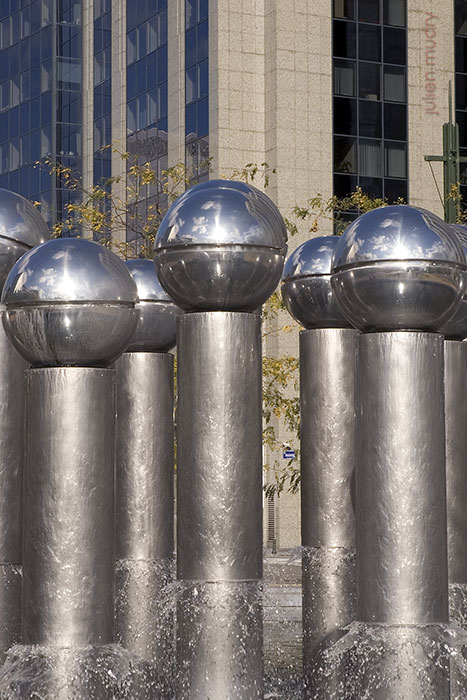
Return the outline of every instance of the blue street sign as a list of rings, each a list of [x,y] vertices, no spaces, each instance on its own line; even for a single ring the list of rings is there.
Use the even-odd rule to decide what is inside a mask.
[[[295,458],[295,450],[291,449],[290,449],[283,451],[283,458],[286,459],[291,459]]]

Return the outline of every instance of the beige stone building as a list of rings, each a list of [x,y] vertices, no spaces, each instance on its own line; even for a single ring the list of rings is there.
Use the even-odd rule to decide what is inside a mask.
[[[400,197],[441,214],[442,164],[425,162],[424,155],[442,152],[442,125],[448,118],[448,81],[453,81],[462,148],[467,148],[467,3],[463,0],[192,0],[33,0],[20,2],[0,3],[0,184],[41,202],[43,213],[50,222],[62,216],[65,204],[77,196],[37,172],[32,163],[47,155],[82,171],[87,187],[103,178],[123,174],[120,156],[99,149],[110,141],[129,151],[141,153],[159,172],[169,165],[184,161],[200,178],[226,176],[249,163],[267,163],[272,173],[267,192],[288,218],[293,207],[316,195],[344,195],[359,185],[366,191],[393,200]],[[286,494],[265,504],[265,542],[283,549],[300,545],[299,496]],[[281,316],[264,344],[266,354],[297,353],[298,330],[278,332],[290,319]],[[278,424],[280,450],[264,453],[268,465],[284,465],[283,447],[298,447]],[[291,251],[310,235],[305,222],[289,245]],[[149,188],[140,204],[141,211],[161,194]],[[332,221],[324,221],[319,233],[332,233]],[[210,158],[210,175],[202,164]],[[275,480],[271,470],[265,480]]]

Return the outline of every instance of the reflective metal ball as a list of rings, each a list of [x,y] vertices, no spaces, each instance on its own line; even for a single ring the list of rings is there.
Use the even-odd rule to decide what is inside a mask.
[[[467,273],[465,273],[464,280],[464,288],[462,297],[452,316],[441,327],[440,331],[448,340],[462,340],[467,338]],[[452,229],[458,238],[467,259],[467,226],[451,224]]]
[[[287,249],[285,224],[277,208],[266,195],[254,187],[242,182],[223,180],[213,180],[191,187],[173,203],[163,220],[156,237],[155,250],[155,262],[161,284],[176,304],[185,310],[216,310],[253,311],[264,303],[279,283]]]
[[[33,247],[42,243],[49,239],[49,231],[47,225],[39,212],[33,204],[17,193],[0,188],[0,289],[2,288],[10,270],[18,259]]]
[[[339,307],[331,287],[331,264],[334,251],[339,240],[338,236],[325,236],[310,239],[297,248],[290,256],[286,262],[283,274],[283,281],[281,289],[283,300],[290,314],[302,325],[307,329],[320,328],[345,328],[350,326]]]
[[[176,329],[177,317],[183,312],[171,299],[160,285],[153,261],[142,259],[124,261],[137,287],[139,300],[136,306],[138,313],[138,321],[130,344],[126,352],[167,352],[176,345]]]
[[[437,332],[454,311],[463,293],[466,260],[461,246],[451,227],[434,214],[423,209],[405,205],[396,205],[376,209],[363,214],[348,227],[340,239],[333,257],[331,282],[337,300],[344,314],[353,326],[363,331],[416,330]]]
[[[136,285],[123,262],[111,251],[100,245],[84,239],[66,238],[50,240],[31,250],[16,263],[7,278],[2,295],[2,303],[6,306],[3,319],[5,331],[21,356],[33,366],[107,366],[119,357],[131,340],[137,321],[135,306],[137,299]]]

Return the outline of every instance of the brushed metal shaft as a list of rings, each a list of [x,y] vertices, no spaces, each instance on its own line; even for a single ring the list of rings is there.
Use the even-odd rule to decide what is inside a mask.
[[[448,617],[444,400],[443,373],[443,339],[440,335],[421,332],[385,332],[362,335],[358,338],[356,510],[357,534],[357,619],[364,622],[380,622],[400,625],[445,622]]]
[[[117,372],[116,507],[116,549],[117,563],[115,620],[117,641],[153,664],[161,674],[170,672],[170,663],[174,655],[174,615],[164,592],[173,580],[172,562],[174,551],[174,445],[173,412],[173,356],[167,353],[134,352],[124,354],[115,365]]]
[[[114,535],[115,398],[113,370],[71,367],[26,370],[27,393],[26,448],[24,483],[23,597],[23,643],[65,647],[106,644],[113,641]]]
[[[449,583],[467,584],[467,415],[467,344],[461,341],[449,340],[444,342],[446,440],[447,517],[448,529],[448,557]]]
[[[330,643],[337,631],[355,619],[355,519],[353,497],[355,450],[355,366],[357,330],[328,328],[300,332],[301,468],[301,495],[303,562],[303,661],[305,678],[309,675],[318,650],[323,644]]]
[[[167,353],[144,353],[126,353],[114,364],[117,372],[116,533],[116,559],[147,560],[172,557],[174,549],[173,393],[173,356]]]
[[[20,620],[21,604],[21,574],[20,567],[22,559],[22,496],[24,424],[24,371],[27,365],[10,343],[0,321],[0,506],[0,596],[2,603],[0,607],[0,664],[3,659],[3,654],[14,644],[20,642],[21,628]]]
[[[194,699],[262,697],[262,685],[257,679],[262,678],[262,631],[257,620],[252,626],[248,604],[229,604],[222,590],[238,590],[238,597],[247,583],[257,585],[262,576],[262,487],[261,352],[260,319],[256,314],[229,312],[188,313],[178,320],[177,507],[177,577],[181,580],[213,586],[213,592],[199,597],[199,607],[179,606],[177,623],[178,667],[183,672],[177,697]],[[233,629],[228,644],[222,642],[214,655],[211,641]],[[244,668],[238,658],[249,659]],[[190,638],[197,649],[190,649]],[[201,672],[203,684],[197,683]],[[198,666],[200,658],[203,664],[202,671]],[[238,688],[247,688],[243,695]],[[219,632],[219,623],[225,631]]]

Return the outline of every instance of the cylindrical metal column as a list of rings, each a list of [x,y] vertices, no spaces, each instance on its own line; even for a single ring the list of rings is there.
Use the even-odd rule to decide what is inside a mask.
[[[117,446],[116,469],[116,640],[126,648],[135,652],[155,666],[159,674],[169,674],[174,657],[174,634],[172,601],[168,599],[167,585],[173,580],[174,531],[173,356],[168,353],[137,352],[124,354],[115,365],[117,372]]]
[[[263,685],[260,584],[262,576],[262,482],[261,351],[260,318],[257,314],[230,312],[189,313],[178,319],[177,508],[177,577],[185,583],[178,607],[177,631],[178,699],[203,700],[208,698],[251,699],[262,697]]]
[[[301,493],[303,561],[303,651],[305,680],[309,674],[318,649],[332,642],[337,631],[355,619],[355,520],[353,499],[355,431],[355,363],[357,330],[329,328],[303,331],[300,335],[301,456]]]
[[[420,648],[424,648],[431,629],[448,620],[448,586],[446,510],[443,337],[437,334],[420,332],[383,332],[361,335],[358,339],[356,498],[357,546],[357,619],[363,622],[390,625],[399,630],[400,648],[378,662],[377,672],[383,679],[399,679],[371,696],[387,700],[404,697],[420,700],[426,697],[427,673],[431,674],[429,687],[436,690],[436,698],[446,700],[449,696],[448,664],[440,675],[441,665],[433,663],[432,668],[420,673],[418,664],[403,650],[407,648],[405,629],[410,625]]]
[[[114,371],[106,369],[63,367],[27,370],[26,375],[27,384],[26,451],[24,482],[23,599],[23,643],[56,647],[79,647],[112,643],[113,638],[114,544],[114,446],[115,436]]]
[[[26,364],[13,347],[6,335],[0,319],[0,504],[0,664],[3,663],[4,654],[12,645],[20,642],[21,634],[21,603],[22,519],[23,507],[22,498],[24,423],[24,372]]]
[[[444,344],[446,439],[447,516],[448,530],[448,560],[450,591],[450,618],[465,627],[467,623],[467,451],[467,343],[448,339]]]

